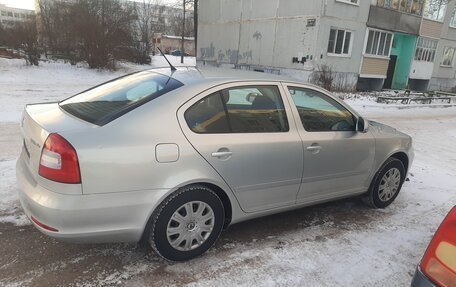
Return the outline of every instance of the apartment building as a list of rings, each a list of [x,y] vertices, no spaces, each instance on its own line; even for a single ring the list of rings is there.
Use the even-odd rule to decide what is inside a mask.
[[[454,64],[454,57],[456,46],[456,20],[454,15],[455,1],[438,0],[249,0],[200,0],[197,60],[199,64],[225,66],[290,75],[305,81],[324,64],[329,65],[335,73],[336,84],[348,88],[357,88],[361,90],[378,90],[383,88],[400,89],[410,88],[418,90],[433,89],[449,90],[456,86]]]
[[[451,1],[445,6],[443,0],[439,10],[440,11],[433,23],[429,26],[434,27],[430,31],[428,36],[433,37],[437,44],[437,48],[435,50],[435,58],[432,72],[432,76],[430,80],[428,89],[433,90],[454,90],[456,86],[456,69],[455,65],[456,49],[456,1]]]
[[[1,4],[0,5],[0,22],[3,27],[11,27],[18,23],[24,22],[29,19],[32,19],[34,15],[35,14],[33,10],[14,8]]]
[[[368,20],[366,24],[367,28],[365,45],[358,83],[358,87],[364,89],[378,89],[382,88],[424,90],[430,89],[451,90],[456,86],[455,73],[453,66],[456,43],[456,24],[451,27],[450,23],[454,16],[455,1],[439,0],[377,0],[371,2]]]

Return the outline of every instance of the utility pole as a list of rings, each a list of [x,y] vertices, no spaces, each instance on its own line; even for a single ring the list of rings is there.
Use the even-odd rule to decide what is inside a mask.
[[[197,32],[198,28],[198,0],[194,0],[194,10],[193,8],[194,14],[194,43],[195,59],[197,56],[197,48],[198,50],[197,44],[197,40],[198,36]]]
[[[186,0],[182,0],[183,2],[183,13],[182,30],[181,48],[181,63],[184,63],[184,43],[185,37],[184,39],[185,31],[185,23],[186,5]]]

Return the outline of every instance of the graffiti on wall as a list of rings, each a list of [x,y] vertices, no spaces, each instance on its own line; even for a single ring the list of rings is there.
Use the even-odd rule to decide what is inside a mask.
[[[220,63],[240,64],[241,63],[251,63],[253,54],[251,50],[244,52],[239,52],[239,50],[231,49],[222,50],[222,49],[217,50],[216,54],[216,48],[212,42],[208,47],[204,47],[200,48],[201,58],[205,60],[215,60]]]
[[[200,48],[201,56],[203,59],[207,59],[214,58],[215,54],[215,48],[212,42],[211,43],[209,47],[206,47]]]

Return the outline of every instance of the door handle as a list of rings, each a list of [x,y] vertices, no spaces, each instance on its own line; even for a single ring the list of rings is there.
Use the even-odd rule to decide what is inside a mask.
[[[315,154],[319,153],[322,148],[321,146],[317,145],[313,145],[309,146],[305,149],[313,153],[314,154]]]
[[[310,151],[320,150],[323,148],[320,146],[308,146],[306,149]]]
[[[214,157],[220,158],[223,157],[228,157],[232,155],[232,152],[230,151],[222,151],[220,152],[214,152],[211,154],[213,158]]]

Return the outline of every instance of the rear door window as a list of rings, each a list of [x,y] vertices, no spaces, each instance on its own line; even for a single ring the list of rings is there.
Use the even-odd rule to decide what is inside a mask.
[[[242,87],[230,88],[212,94],[204,98],[189,108],[185,113],[185,118],[190,129],[197,133],[256,133],[279,132],[287,132],[289,128],[285,110],[279,90],[276,86],[246,86]]]
[[[229,133],[230,129],[220,92],[216,92],[204,98],[196,103],[185,112],[185,118],[188,125],[191,130],[197,133]]]
[[[147,71],[126,76],[106,83],[83,92],[60,103],[60,107],[67,112],[83,120],[99,125],[104,125],[143,104],[182,86],[182,83],[170,77],[153,72]]]
[[[240,87],[232,88],[222,91],[222,97],[225,103],[232,132],[237,133],[250,133],[273,132],[285,132],[289,129],[284,106],[278,88],[274,86],[251,86],[249,87]]]

